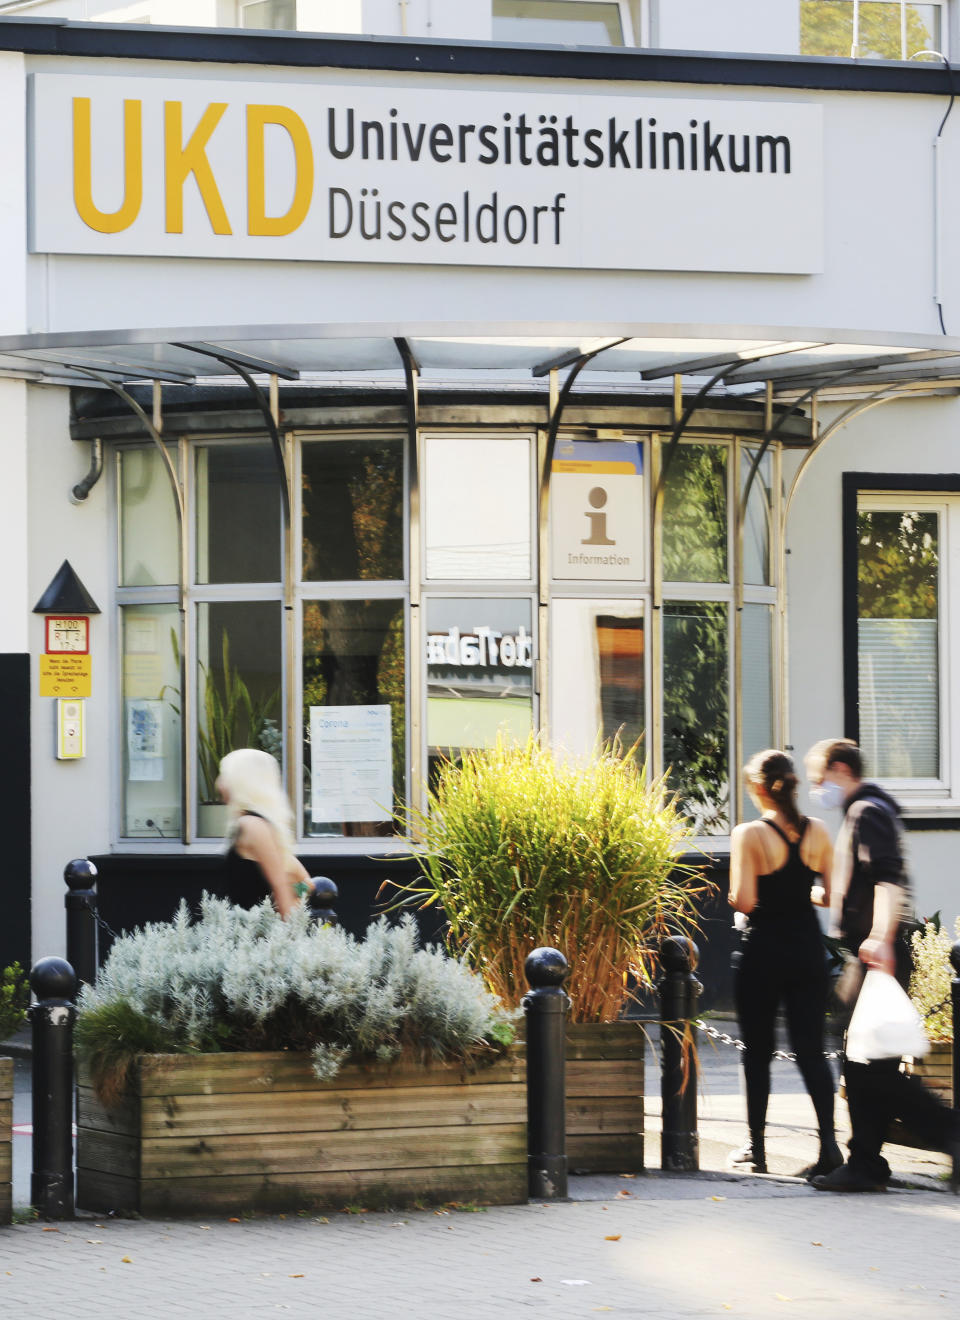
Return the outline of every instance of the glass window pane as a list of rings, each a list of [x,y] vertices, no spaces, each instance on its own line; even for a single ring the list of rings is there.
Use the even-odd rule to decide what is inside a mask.
[[[641,602],[555,599],[552,603],[551,696],[552,714],[551,727],[554,744],[577,754],[589,754],[599,741],[619,734],[626,747],[632,746],[645,732],[644,623]],[[640,747],[639,760],[645,760],[645,748]]]
[[[677,447],[668,471],[664,489],[662,543],[664,581],[724,582],[728,580],[727,553],[727,470],[728,452],[726,446],[681,443]]]
[[[860,740],[870,773],[881,778],[939,778],[939,660],[938,622],[940,545],[938,512],[861,510],[858,515],[858,665]]]
[[[772,662],[773,658],[772,635],[774,612],[771,606],[747,603],[743,607],[741,618],[741,639],[742,747],[744,764],[755,753],[774,746]],[[748,795],[744,793],[744,819],[754,819],[758,815]]]
[[[241,27],[265,30],[296,30],[296,0],[252,0],[252,3],[243,3],[241,7]]]
[[[593,3],[585,0],[493,0],[492,36],[495,41],[590,45],[599,46],[623,46],[624,40],[619,4],[614,3]]]
[[[123,659],[123,813],[122,834],[128,838],[181,838],[181,780],[180,613],[176,604],[129,605],[121,608]]]
[[[435,770],[439,757],[455,757],[460,749],[493,746],[499,731],[508,739],[525,740],[533,726],[532,679],[534,654],[531,627],[531,601],[523,599],[433,599],[426,602],[427,716],[427,736],[430,771]]]
[[[771,580],[770,568],[771,492],[771,459],[769,451],[763,458],[751,485],[743,527],[743,556],[744,582],[748,584],[767,585]],[[755,458],[756,451],[746,450],[741,454],[741,495],[744,489]]]
[[[352,439],[304,441],[301,456],[302,474],[303,578],[312,581],[404,580],[404,521],[403,440],[398,438],[372,440]]]
[[[904,6],[905,32],[902,26],[900,0],[860,0],[858,48],[860,58],[875,58],[897,60],[910,57],[919,50],[940,50],[940,5],[908,3]],[[851,0],[800,0],[800,49],[802,54],[845,58],[850,56],[854,39],[854,6]]]
[[[729,827],[729,722],[728,617],[726,604],[714,602],[676,602],[663,604],[663,764],[670,769],[671,783],[679,795],[681,807],[693,821],[699,835],[726,833]]]
[[[426,556],[425,577],[434,580],[527,580],[532,576],[530,437],[427,437],[424,447],[424,516]]]
[[[395,833],[392,818],[404,806],[406,775],[405,668],[404,602],[397,599],[371,600],[342,599],[304,603],[303,624],[304,831],[309,836],[389,836]]]
[[[197,581],[201,583],[278,582],[281,577],[282,524],[281,515],[281,478],[273,448],[267,441],[240,444],[228,443],[201,447],[197,454]]]
[[[223,835],[225,810],[218,802],[215,786],[220,760],[231,750],[248,747],[269,751],[282,764],[282,608],[279,602],[213,602],[199,605],[197,620],[198,671],[197,676],[198,748],[198,833],[206,837]]]
[[[123,450],[118,454],[120,513],[120,585],[125,586],[173,585],[179,581],[178,553],[179,537],[175,498],[168,472],[156,446]]]

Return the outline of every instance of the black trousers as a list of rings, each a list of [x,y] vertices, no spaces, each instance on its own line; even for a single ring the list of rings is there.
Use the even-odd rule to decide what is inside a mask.
[[[745,941],[733,984],[741,1035],[744,1042],[743,1063],[746,1084],[748,1128],[754,1138],[763,1134],[770,1089],[770,1065],[775,1047],[775,1019],[781,1004],[785,1012],[790,1044],[815,1110],[821,1139],[833,1141],[834,1079],[824,1055],[824,1025],[829,983],[819,928],[799,931],[794,928],[753,929]]]
[[[849,1149],[849,1165],[864,1177],[877,1182],[885,1182],[890,1176],[890,1166],[880,1153],[892,1120],[900,1119],[916,1138],[932,1149],[947,1150],[960,1131],[957,1114],[942,1103],[919,1079],[900,1072],[900,1060],[885,1059],[866,1063],[845,1062],[844,1073],[852,1133]]]

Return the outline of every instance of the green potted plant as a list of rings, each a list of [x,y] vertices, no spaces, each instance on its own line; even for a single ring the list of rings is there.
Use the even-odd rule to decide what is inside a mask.
[[[412,917],[393,927],[381,918],[360,942],[336,927],[313,924],[302,909],[281,921],[267,901],[249,912],[205,896],[199,920],[192,921],[185,905],[172,922],[143,928],[116,941],[94,987],[83,988],[75,1035],[79,1057],[77,1204],[84,1209],[173,1213],[409,1204],[417,1199],[521,1202],[527,1196],[526,1103],[522,1059],[513,1043],[513,1020],[466,965],[436,949],[419,949]]]
[[[263,697],[254,696],[237,668],[232,665],[229,634],[224,627],[221,636],[221,662],[218,671],[199,662],[202,679],[202,704],[198,721],[198,759],[199,781],[198,832],[202,837],[218,837],[224,834],[227,808],[219,801],[216,786],[220,761],[228,752],[244,747],[255,747],[268,752],[280,760],[282,740],[275,714],[280,703],[280,689],[276,688]],[[171,634],[176,663],[180,658],[176,633]]]
[[[402,902],[440,905],[449,923],[449,946],[477,969],[491,991],[507,1005],[517,1006],[525,992],[524,961],[535,946],[559,948],[570,966],[571,1027],[568,1036],[568,1155],[572,1167],[628,1170],[642,1167],[642,1094],[643,1038],[638,1024],[620,1021],[630,995],[651,988],[659,943],[665,934],[695,931],[697,898],[708,889],[697,868],[683,862],[693,831],[663,779],[651,780],[635,753],[613,740],[582,761],[562,756],[533,736],[524,745],[499,739],[492,748],[465,752],[459,762],[443,762],[424,811],[414,811],[411,823],[421,877],[402,890]]]
[[[0,1223],[10,1223],[12,1208],[12,1131],[13,1059],[0,1057]],[[27,978],[19,963],[15,962],[3,970],[0,980],[0,1042],[7,1041],[24,1026],[30,994]]]

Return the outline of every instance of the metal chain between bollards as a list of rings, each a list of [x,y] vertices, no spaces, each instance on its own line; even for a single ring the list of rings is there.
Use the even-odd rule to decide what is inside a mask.
[[[746,1049],[746,1045],[741,1039],[734,1037],[711,1026],[703,1020],[697,1019],[694,1025],[712,1040],[718,1043],[731,1046],[741,1052]],[[777,1049],[773,1052],[772,1059],[776,1061],[796,1062],[796,1053]],[[840,1059],[844,1056],[841,1050],[823,1051],[824,1058],[828,1060]]]

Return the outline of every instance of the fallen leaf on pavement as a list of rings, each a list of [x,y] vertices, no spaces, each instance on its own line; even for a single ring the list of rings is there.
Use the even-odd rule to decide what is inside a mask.
[[[532,1282],[538,1282],[536,1283],[542,1282],[542,1278],[538,1276],[534,1276],[529,1280]]]
[[[231,1217],[228,1222],[233,1223],[240,1223],[241,1219],[238,1217]]]
[[[816,1246],[821,1246],[823,1245],[822,1241],[813,1241],[812,1240],[811,1245]]]
[[[303,1278],[306,1276],[302,1273],[295,1273],[287,1276],[293,1278]]]
[[[780,1301],[789,1301],[794,1300],[788,1296],[778,1292],[779,1293],[775,1293],[775,1298]]]
[[[721,1202],[726,1200],[726,1197],[721,1195],[713,1195],[709,1198],[715,1202]]]
[[[616,1194],[616,1198],[626,1198],[631,1196],[631,1192],[626,1189],[620,1189]]]
[[[637,1175],[634,1173],[621,1173],[618,1177],[625,1179],[634,1179]],[[599,1307],[595,1309],[600,1309]]]
[[[606,1241],[617,1241],[621,1240],[622,1235],[618,1234],[613,1235],[606,1235],[605,1238]]]
[[[132,1258],[128,1257],[130,1256],[126,1256],[122,1258],[122,1263],[132,1263]]]
[[[97,1245],[102,1244],[102,1240],[88,1239],[88,1244]]]
[[[59,1228],[55,1227],[48,1226],[42,1228],[42,1232],[47,1233],[51,1232],[56,1233],[60,1232]]]

